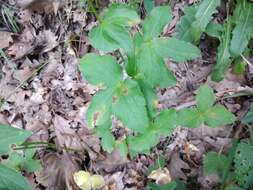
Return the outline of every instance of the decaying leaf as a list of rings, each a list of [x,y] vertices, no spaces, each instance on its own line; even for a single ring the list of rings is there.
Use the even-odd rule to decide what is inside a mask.
[[[101,188],[105,185],[105,181],[103,177],[100,175],[92,175],[88,172],[81,170],[81,171],[74,173],[74,180],[75,182],[81,190],[86,190],[97,189]]]
[[[160,168],[156,170],[153,170],[149,176],[147,177],[150,179],[152,179],[156,181],[156,184],[161,185],[163,185],[171,182],[172,179],[171,178],[169,170],[166,167],[162,169]]]
[[[12,37],[12,33],[3,31],[0,31],[0,49],[6,48],[10,46],[8,45],[13,41]]]
[[[66,0],[42,0],[44,1],[38,0],[17,0],[18,7],[19,6],[23,8],[28,9],[32,11],[44,12],[48,13],[53,12],[56,14],[57,14],[58,9],[62,7],[64,5],[64,1]]]

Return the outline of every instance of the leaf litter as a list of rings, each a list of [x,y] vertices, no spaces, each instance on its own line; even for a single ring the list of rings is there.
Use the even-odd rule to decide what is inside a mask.
[[[20,18],[16,20],[22,28],[21,33],[13,34],[5,25],[0,32],[0,47],[6,53],[7,59],[1,58],[0,97],[6,97],[11,93],[13,93],[1,108],[0,117],[0,122],[9,124],[14,127],[26,129],[34,133],[28,140],[32,142],[49,142],[55,144],[55,148],[39,148],[37,153],[42,163],[43,169],[28,178],[36,189],[60,190],[65,189],[78,189],[73,177],[76,172],[82,170],[101,176],[105,182],[103,189],[118,190],[124,190],[145,189],[147,182],[154,180],[158,185],[173,179],[181,179],[188,183],[189,189],[194,189],[195,179],[199,186],[206,189],[210,189],[217,184],[217,176],[204,176],[202,169],[202,157],[208,150],[222,151],[226,152],[232,145],[233,128],[229,127],[214,129],[203,127],[196,129],[187,129],[179,127],[175,130],[171,138],[162,138],[160,142],[152,151],[150,155],[140,155],[134,159],[122,157],[116,149],[111,153],[106,153],[102,150],[99,139],[87,128],[85,115],[90,101],[97,89],[86,82],[80,74],[78,67],[78,57],[86,53],[95,50],[91,48],[86,36],[88,31],[96,24],[87,12],[76,1],[69,4],[62,0],[45,1],[31,0],[17,0],[16,6],[22,9],[12,9]],[[160,110],[172,107],[178,108],[187,107],[195,105],[194,100],[195,91],[199,85],[206,83],[215,88],[217,96],[221,97],[235,93],[243,89],[251,89],[252,85],[244,78],[235,76],[230,70],[221,83],[211,82],[210,77],[211,67],[214,62],[214,56],[208,53],[206,42],[200,42],[204,53],[202,58],[180,64],[176,64],[169,59],[167,63],[176,75],[179,83],[173,88],[157,89]],[[163,33],[168,36],[173,35],[176,24],[180,17],[180,12],[185,4],[191,4],[196,1],[183,1],[175,4],[173,20]],[[236,114],[243,115],[240,111],[248,109],[249,103],[240,104],[241,98],[221,100],[226,106]],[[15,91],[16,87],[31,74],[36,67],[45,62],[49,62],[40,72]],[[148,169],[162,154],[165,158],[165,167],[155,169],[148,173]],[[5,2],[13,6],[12,0]],[[167,3],[157,1],[156,3]]]

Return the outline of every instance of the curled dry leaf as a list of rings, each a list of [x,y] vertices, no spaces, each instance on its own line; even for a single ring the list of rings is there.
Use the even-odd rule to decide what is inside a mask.
[[[0,49],[6,48],[10,46],[8,45],[13,42],[12,35],[12,33],[3,31],[0,31]]]
[[[101,187],[105,186],[105,182],[104,178],[100,175],[92,175],[88,172],[82,171],[81,169],[81,171],[74,173],[73,178],[74,176],[74,180],[78,187],[82,189],[83,190],[87,190],[103,188]]]
[[[171,180],[171,176],[169,171],[166,167],[162,169],[160,168],[156,170],[153,170],[148,177],[150,179],[151,179],[155,180],[156,184],[161,185],[163,185],[171,182],[172,178]]]

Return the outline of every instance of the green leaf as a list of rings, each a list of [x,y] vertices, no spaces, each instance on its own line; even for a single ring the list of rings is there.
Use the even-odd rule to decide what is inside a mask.
[[[116,24],[123,26],[132,26],[139,23],[140,21],[140,19],[138,15],[135,10],[131,8],[125,4],[112,4],[111,6],[102,13],[102,20],[108,21],[108,22]]]
[[[250,109],[247,114],[243,117],[241,121],[243,122],[241,123],[248,124],[253,122],[253,103],[251,103],[250,108]]]
[[[88,35],[89,37],[89,39],[93,47],[95,47],[95,48],[105,52],[111,52],[121,47],[121,45],[112,37],[107,34],[106,29],[110,27],[108,26],[98,26],[91,29]]]
[[[212,15],[217,12],[216,9],[220,4],[220,0],[203,0],[200,4],[195,15],[196,21],[195,21],[197,26],[201,29],[202,32],[204,32],[208,24],[211,20],[212,19]]]
[[[144,2],[144,7],[147,12],[150,13],[153,8],[154,8],[155,4],[154,5],[154,0],[144,0],[143,4]]]
[[[219,174],[221,177],[222,172],[227,168],[225,168],[229,161],[228,157],[219,154],[215,152],[209,152],[205,155],[204,160],[204,171],[206,175],[211,175],[215,173]]]
[[[103,135],[102,138],[101,142],[103,150],[104,150],[110,153],[113,151],[115,143],[115,139],[112,133],[108,130],[106,130]]]
[[[160,6],[153,8],[149,15],[144,21],[142,26],[144,35],[144,38],[147,39],[157,37],[163,30],[163,29],[167,23],[168,24],[171,21],[172,17],[172,15],[171,10],[169,6]]]
[[[155,118],[154,123],[154,128],[158,134],[165,135],[163,136],[168,136],[172,134],[177,125],[178,117],[177,119],[177,114],[175,109],[168,109],[163,111]]]
[[[102,20],[100,24],[92,29],[89,33],[89,38],[93,46],[98,49],[106,52],[110,52],[115,50],[119,48],[123,48],[124,49],[128,52],[131,50],[132,46],[132,40],[130,35],[130,31],[129,27],[140,22],[140,20],[136,12],[128,7],[122,4],[114,4],[111,6],[106,10],[102,13]]]
[[[1,164],[0,165],[0,189],[5,190],[32,190],[32,188],[31,186],[25,178],[18,172],[5,166]]]
[[[98,85],[108,87],[114,87],[121,80],[122,76],[122,71],[119,64],[114,60],[112,56],[100,56],[93,53],[88,53],[90,54],[87,54],[81,59],[80,64],[80,69],[83,74],[85,77],[90,83],[94,85]]]
[[[28,149],[22,152],[11,152],[7,160],[2,161],[2,164],[8,167],[18,171],[23,170],[25,170],[29,172],[33,172],[38,170],[41,169],[41,165],[39,160],[33,159],[34,155],[36,151],[35,149]]]
[[[0,125],[0,155],[7,154],[9,151],[11,147],[11,145],[18,145],[24,142],[32,133],[28,131],[23,130],[11,127],[4,125]]]
[[[201,115],[200,114],[197,109],[193,108],[188,108],[190,109],[184,109],[180,111],[179,111],[178,115],[179,121],[178,121],[181,126],[190,128],[194,128],[199,127],[202,123],[203,125],[204,117]]]
[[[129,144],[129,149],[131,156],[135,156],[140,153],[149,154],[150,152],[151,147],[155,146],[158,142],[158,137],[155,132],[152,128],[149,128],[145,133],[137,136],[130,136],[127,138],[128,146]]]
[[[146,130],[149,124],[148,123],[148,118],[146,108],[146,103],[142,93],[138,85],[135,81],[129,79],[123,82],[117,91],[113,96],[113,100],[112,109],[114,115],[120,120],[121,120],[125,127],[129,128],[137,132],[144,133]]]
[[[200,57],[201,54],[199,49],[195,46],[190,43],[179,40],[175,38],[167,38],[163,37],[165,38],[158,38],[154,40],[154,47],[157,53],[158,54],[162,57],[172,58],[173,60],[178,62],[182,62]]]
[[[93,98],[91,104],[90,104],[86,115],[87,119],[88,127],[93,128],[93,127],[102,125],[107,122],[110,119],[112,112],[111,108],[112,102],[113,91],[112,88],[97,92],[95,96]]]
[[[173,182],[167,183],[169,184],[162,185],[158,185],[155,183],[148,183],[148,187],[152,189],[153,190],[176,190],[177,184],[174,180]]]
[[[216,105],[208,110],[205,114],[205,122],[208,126],[213,127],[217,127],[224,126],[224,125],[233,123],[235,120],[235,116],[224,107],[225,106],[220,105]]]
[[[237,5],[234,12],[233,18],[234,22],[236,25],[232,33],[233,33],[233,37],[232,37],[230,49],[233,56],[238,56],[244,51],[248,44],[250,39],[252,38],[253,28],[253,5],[251,2],[243,1],[237,1]]]
[[[222,80],[224,78],[225,74],[229,67],[232,61],[230,52],[229,47],[230,49],[231,33],[231,21],[229,20],[225,25],[224,27],[225,29],[220,39],[220,44],[218,48],[218,51],[216,64],[212,72],[212,80],[217,81],[217,82]]]
[[[196,99],[197,103],[198,110],[202,112],[206,112],[206,110],[207,110],[213,106],[215,99],[214,93],[212,89],[208,86],[206,85],[204,85],[199,88],[198,87]]]
[[[155,92],[151,86],[150,86],[146,83],[140,80],[139,79],[138,83],[141,89],[147,104],[148,113],[151,118],[154,118],[155,117],[157,113],[158,103],[158,98]]]
[[[223,31],[223,26],[221,24],[210,22],[207,26],[205,32],[206,33],[210,36],[216,38],[220,39]]]
[[[144,43],[141,48],[139,53],[137,57],[136,63],[140,73],[143,75],[143,80],[147,81],[150,85],[152,87],[158,86],[163,87],[168,87],[173,86],[176,84],[176,80],[174,76],[171,71],[169,71],[167,67],[165,65],[163,58],[158,55],[153,47],[153,43]]]
[[[249,187],[250,185],[253,186],[252,178],[253,174],[252,175],[253,167],[253,145],[246,143],[243,142],[239,143],[236,149],[236,153],[234,159],[235,166],[236,182],[245,189],[250,189]]]
[[[189,42],[193,42],[195,41],[194,36],[194,31],[192,27],[192,25],[195,20],[195,15],[197,11],[197,8],[194,6],[189,6],[184,9],[184,16],[182,16],[180,20],[176,26],[176,38]]]

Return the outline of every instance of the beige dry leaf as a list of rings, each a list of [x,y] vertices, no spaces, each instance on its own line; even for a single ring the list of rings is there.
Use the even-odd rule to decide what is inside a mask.
[[[161,185],[163,185],[171,182],[172,179],[171,178],[169,170],[166,167],[162,169],[160,168],[156,170],[153,170],[148,177],[150,179],[151,179],[155,180],[156,184]]]
[[[48,13],[53,12],[56,14],[57,14],[58,9],[62,7],[64,4],[65,0],[17,0],[17,2],[18,6],[22,7],[22,8],[31,10],[32,11],[44,12]]]
[[[35,44],[35,37],[36,33],[33,27],[26,27],[22,32],[18,38],[19,39],[15,40],[13,45],[8,48],[8,51],[9,55],[13,55],[15,59],[17,59],[21,58],[26,55],[32,52],[34,49],[36,45]]]
[[[12,35],[12,33],[4,31],[0,31],[0,49],[6,48],[10,46],[8,45],[13,42]]]
[[[98,189],[103,187],[104,185],[105,187],[105,182],[104,178],[100,175],[92,175],[88,172],[81,170],[81,171],[74,173],[73,178],[74,176],[74,180],[77,185],[81,190],[85,190]]]
[[[74,156],[72,156],[65,154],[61,155],[54,153],[50,153],[45,155],[42,157],[42,163],[43,169],[37,172],[35,172],[36,180],[41,184],[47,188],[49,190],[61,189],[76,190],[77,188],[73,178],[73,174],[77,171],[78,171],[78,166]]]

